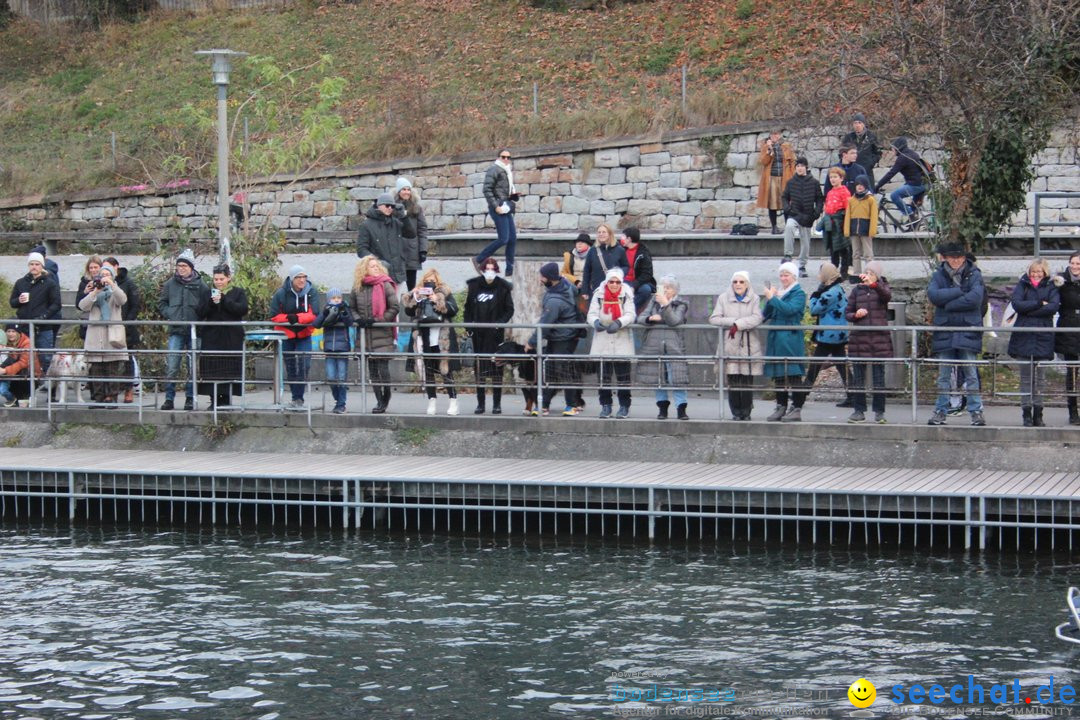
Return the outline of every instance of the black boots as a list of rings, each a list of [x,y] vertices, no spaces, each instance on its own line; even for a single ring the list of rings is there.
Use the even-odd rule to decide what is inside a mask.
[[[687,404],[683,403],[677,406],[677,418],[680,420],[688,420],[689,418],[686,412]]]
[[[1032,422],[1035,427],[1045,427],[1045,423],[1043,417],[1043,407],[1039,406],[1035,406],[1032,411]]]
[[[377,404],[371,411],[374,414],[381,414],[386,412],[391,395],[391,390],[389,386],[385,387],[376,387],[374,391],[376,396]]]
[[[478,387],[476,392],[477,396],[477,406],[473,414],[484,414],[486,403],[486,390],[482,387]]]
[[[492,405],[492,415],[498,415],[502,413],[501,406],[502,390],[501,386],[492,387],[492,396],[493,400]]]
[[[670,401],[659,401],[656,403],[659,410],[657,419],[663,420],[664,419],[668,419],[668,412],[670,405]]]
[[[1068,421],[1070,425],[1080,425],[1080,414],[1078,411],[1077,398],[1074,396],[1068,396],[1067,402],[1069,417]]]
[[[1033,427],[1032,411],[1031,407],[1023,407],[1022,409],[1023,427]]]

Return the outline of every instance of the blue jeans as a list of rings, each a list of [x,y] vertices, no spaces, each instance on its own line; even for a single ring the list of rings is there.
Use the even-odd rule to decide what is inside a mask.
[[[282,346],[286,375],[286,380],[290,382],[290,387],[292,399],[302,401],[304,397],[310,364],[311,338],[288,338],[282,341]]]
[[[10,389],[10,381],[4,380],[0,382],[0,395],[6,400],[10,402],[16,398]]]
[[[190,360],[191,339],[188,334],[183,335],[169,334],[167,346],[168,353],[166,359],[166,377],[168,381],[165,386],[166,401],[173,401],[176,394],[176,386],[175,379],[179,376],[182,361],[188,366],[189,378],[191,369]],[[194,398],[193,386],[190,378],[185,385],[185,393],[188,398]]]
[[[45,327],[37,326],[35,334],[35,347],[39,352],[38,356],[41,367],[42,374],[47,372],[50,366],[53,355],[52,351],[55,347],[56,331],[54,326]]]
[[[914,210],[907,203],[903,202],[903,198],[908,197],[913,198],[926,192],[927,189],[925,185],[915,185],[905,184],[894,190],[890,195],[890,199],[900,210],[905,215],[911,214]]]
[[[481,263],[505,245],[506,251],[505,276],[510,277],[513,272],[517,233],[513,213],[499,214],[489,209],[489,214],[492,218],[497,232],[497,238],[481,251],[477,256],[477,262]]]
[[[675,404],[680,405],[687,404],[687,390],[675,388],[671,391]],[[661,366],[663,375],[663,384],[670,385],[672,374],[670,363],[664,361]],[[655,392],[655,398],[657,402],[665,402],[669,400],[669,392],[665,389],[657,389]]]
[[[632,283],[635,287],[634,294],[634,302],[636,311],[639,312],[643,311],[649,300],[655,291],[655,289],[652,285],[647,283],[642,284]]]
[[[337,405],[344,406],[346,403],[347,393],[348,353],[326,353],[325,358],[325,371],[327,383],[331,386],[332,395]]]
[[[935,406],[935,412],[946,413],[949,408],[949,399],[953,384],[952,374],[954,367],[964,380],[963,385],[966,392],[967,402],[967,410],[972,413],[982,411],[979,380],[976,366],[972,364],[954,365],[945,362],[940,365],[937,383],[939,393]],[[976,359],[976,353],[968,350],[951,349],[936,353],[937,358],[941,360],[972,361]]]

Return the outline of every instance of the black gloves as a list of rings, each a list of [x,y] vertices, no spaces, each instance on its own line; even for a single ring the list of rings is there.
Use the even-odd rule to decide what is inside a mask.
[[[357,325],[366,329],[371,329],[374,325],[374,319],[370,318],[364,318],[357,321]]]
[[[299,325],[298,315],[295,313],[290,313],[286,315],[289,325]]]
[[[419,254],[419,263],[422,264],[426,261],[428,255],[427,251],[420,251]]]

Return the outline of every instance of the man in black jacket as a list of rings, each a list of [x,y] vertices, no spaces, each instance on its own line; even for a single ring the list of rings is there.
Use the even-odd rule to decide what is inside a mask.
[[[28,273],[15,282],[10,298],[10,306],[16,309],[16,317],[22,320],[48,320],[58,316],[61,306],[60,290],[56,278],[45,269],[45,259],[40,253],[32,252],[27,257]],[[33,343],[35,350],[40,351],[39,360],[43,372],[48,370],[52,357],[51,351],[55,346],[57,325],[34,325]]]
[[[899,172],[904,178],[904,183],[890,194],[890,198],[905,216],[914,213],[914,208],[904,202],[904,198],[910,197],[916,200],[927,191],[929,183],[926,166],[920,155],[909,147],[907,138],[901,136],[894,139],[891,144],[891,148],[895,153],[894,164],[881,180],[877,182],[874,190],[875,194]]]
[[[403,206],[396,203],[393,193],[385,192],[378,197],[375,205],[368,209],[358,233],[357,254],[361,258],[370,254],[375,256],[387,266],[390,276],[399,285],[407,280],[407,263],[405,239],[416,238],[416,224],[407,214]]]
[[[808,260],[812,226],[822,212],[824,200],[821,188],[813,178],[808,175],[808,163],[806,157],[799,157],[796,162],[795,175],[789,180],[782,193],[783,208],[786,219],[784,231],[784,262],[791,261],[794,250],[794,237],[796,229],[800,232],[799,277],[807,277],[806,267]]]
[[[871,131],[867,129],[865,116],[861,113],[856,113],[852,119],[852,131],[846,134],[841,140],[841,144],[854,147],[857,151],[856,163],[860,165],[866,172],[870,180],[874,182],[874,171],[882,155],[876,135]]]
[[[867,175],[866,169],[856,161],[857,151],[855,147],[850,145],[842,145],[838,151],[839,163],[833,166],[841,169],[845,172],[843,183],[851,194],[855,194],[855,179],[861,175]],[[828,179],[828,172],[826,171],[822,189],[823,194],[827,195],[829,190],[832,189]]]

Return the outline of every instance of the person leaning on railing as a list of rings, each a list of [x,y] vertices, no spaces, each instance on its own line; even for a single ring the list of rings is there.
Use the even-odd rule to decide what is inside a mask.
[[[358,262],[354,270],[354,280],[351,296],[353,312],[358,327],[362,329],[362,349],[367,355],[368,372],[377,403],[371,412],[375,414],[386,413],[391,396],[390,358],[385,355],[395,351],[398,330],[396,326],[384,327],[374,327],[374,323],[392,323],[396,321],[399,311],[397,286],[388,273],[386,266],[375,255],[367,255]]]
[[[1075,252],[1070,255],[1066,269],[1055,278],[1061,280],[1059,287],[1060,306],[1057,324],[1058,328],[1071,328],[1073,332],[1057,331],[1055,339],[1055,351],[1062,355],[1063,360],[1073,364],[1066,368],[1065,391],[1070,425],[1080,425],[1080,413],[1078,413],[1078,393],[1080,393],[1080,368],[1077,364],[1080,359],[1080,252]]]
[[[275,329],[285,332],[286,337],[282,344],[287,381],[290,383],[291,401],[290,410],[304,409],[306,384],[311,361],[311,336],[313,332],[312,324],[321,310],[320,296],[301,265],[293,265],[282,285],[271,298],[269,309],[270,321],[278,324]]]
[[[92,401],[96,403],[113,403],[129,384],[122,381],[127,363],[126,334],[121,310],[128,297],[115,282],[115,268],[106,263],[101,266],[98,277],[90,287],[86,296],[80,301],[79,309],[89,312],[89,323],[84,344],[85,359],[87,363]]]
[[[721,353],[724,359],[724,372],[728,387],[728,405],[735,421],[750,421],[753,405],[753,389],[754,377],[763,374],[762,347],[756,329],[763,321],[760,299],[751,286],[749,274],[745,271],[736,271],[732,276],[730,288],[719,295],[709,319],[710,324],[727,329],[723,336]]]
[[[667,419],[671,394],[675,400],[678,420],[688,420],[686,388],[689,384],[689,370],[685,355],[683,331],[678,327],[685,324],[689,308],[688,304],[678,297],[679,286],[674,276],[662,276],[659,281],[657,291],[637,318],[637,322],[646,327],[639,352],[642,359],[638,365],[638,384],[657,388],[655,394],[658,411],[657,419]]]
[[[413,341],[418,363],[417,374],[422,380],[428,400],[426,414],[434,415],[436,411],[436,380],[440,377],[449,397],[447,415],[457,415],[459,411],[454,376],[461,366],[456,330],[446,324],[453,322],[458,312],[458,307],[451,288],[444,282],[436,269],[432,268],[425,271],[419,280],[417,287],[402,296],[402,302],[406,315],[415,319],[417,325],[413,333]]]
[[[591,298],[587,320],[594,328],[595,332],[589,355],[600,359],[599,380],[600,387],[598,394],[601,407],[600,418],[612,417],[612,374],[618,387],[617,394],[619,406],[615,415],[617,419],[628,418],[631,401],[630,379],[631,375],[631,363],[629,359],[634,356],[634,346],[631,328],[636,320],[633,290],[623,282],[623,271],[616,266],[607,271],[605,284],[595,290]]]
[[[873,391],[872,404],[876,423],[885,425],[885,364],[881,362],[866,362],[870,358],[887,359],[893,356],[891,331],[885,330],[858,330],[858,326],[873,327],[884,327],[888,325],[888,304],[892,297],[891,289],[885,277],[882,264],[877,261],[869,261],[860,277],[860,283],[853,288],[846,302],[846,317],[853,327],[850,334],[847,353],[852,360],[852,376],[850,390],[854,409],[847,422],[855,423],[864,422],[867,407],[865,389],[866,371],[869,366]]]
[[[1043,414],[1043,395],[1045,391],[1045,365],[1040,363],[1054,360],[1055,339],[1052,330],[1054,318],[1061,304],[1057,282],[1060,278],[1050,279],[1050,270],[1046,260],[1038,258],[1029,265],[1026,273],[1021,276],[1012,294],[1011,303],[1017,313],[1014,328],[1046,328],[1047,332],[1011,333],[1008,349],[1009,356],[1021,361],[1019,365],[1022,417],[1024,427],[1041,427],[1045,425]]]

